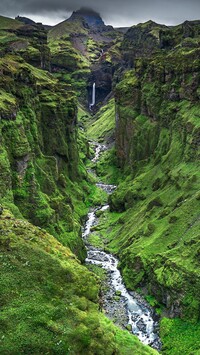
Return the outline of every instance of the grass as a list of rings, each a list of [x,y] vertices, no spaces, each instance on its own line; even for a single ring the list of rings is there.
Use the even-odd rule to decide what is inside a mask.
[[[30,220],[35,224],[45,228],[65,245],[70,246],[75,253],[79,253],[81,259],[85,258],[85,251],[80,235],[80,225],[81,221],[87,213],[87,207],[84,201],[90,192],[90,183],[84,181],[80,184],[75,181],[78,177],[87,175],[83,163],[79,160],[76,142],[76,126],[70,133],[70,148],[68,133],[70,122],[75,117],[76,103],[73,92],[65,88],[48,72],[34,67],[27,63],[18,56],[9,54],[1,58],[0,65],[6,74],[2,76],[4,90],[0,90],[1,102],[0,107],[2,119],[1,124],[1,140],[4,148],[0,157],[3,170],[1,185],[1,197],[5,206],[16,206],[12,210]],[[55,157],[56,152],[62,155],[58,163]],[[81,147],[85,149],[86,142],[82,140]],[[24,82],[28,83],[25,87]]]
[[[0,16],[0,30],[12,29],[14,30],[20,28],[23,24],[19,21],[6,17],[2,16]]]
[[[24,220],[17,220],[5,209],[0,219],[1,229],[1,244],[0,244],[2,272],[1,285],[1,336],[0,349],[1,353],[12,353],[39,354],[43,353],[76,354],[91,354],[96,353],[109,355],[113,353],[126,354],[131,350],[136,354],[156,354],[157,352],[143,345],[132,335],[115,327],[102,313],[98,313],[98,279],[83,266],[78,261],[74,255],[54,238],[43,230],[37,228]]]
[[[176,355],[174,354],[180,355],[182,354],[186,355],[190,355],[194,354],[196,355],[200,354],[200,342],[199,338],[200,334],[200,323],[195,324],[183,322],[182,320],[177,318],[171,319],[164,318],[161,323],[161,332],[163,344],[162,354]]]
[[[89,121],[88,124],[87,134],[89,139],[91,139],[95,141],[104,140],[107,138],[112,136],[114,132],[115,126],[115,103],[114,99],[111,99],[107,104],[100,109],[95,117],[94,116],[93,122]]]

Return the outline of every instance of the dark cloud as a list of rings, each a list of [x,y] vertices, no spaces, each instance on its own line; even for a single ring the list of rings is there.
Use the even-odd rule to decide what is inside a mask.
[[[99,12],[100,12],[105,22],[110,24],[128,26],[151,19],[160,23],[173,24],[181,23],[186,20],[197,19],[200,15],[200,0],[120,0],[100,0],[96,1],[92,0],[0,0],[0,14],[13,17],[19,14],[28,16],[37,19],[43,19],[43,22],[55,23],[68,17],[71,12],[78,9],[83,6],[90,7]]]

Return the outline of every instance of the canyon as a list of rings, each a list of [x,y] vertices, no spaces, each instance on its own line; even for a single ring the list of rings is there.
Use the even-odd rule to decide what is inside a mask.
[[[105,25],[100,15],[92,10],[81,9],[74,12],[70,18],[51,28],[22,17],[11,19],[0,16],[0,197],[1,302],[0,353],[5,354],[142,354],[187,355],[200,353],[199,291],[200,287],[199,255],[200,197],[199,183],[200,109],[200,21],[188,21],[176,26],[164,26],[151,21],[124,29],[118,29]],[[141,305],[143,319],[138,328],[127,304],[133,307],[133,299]],[[146,316],[150,323],[155,322],[155,338],[148,340],[142,333]],[[109,264],[110,278],[106,273]],[[156,337],[158,345],[153,344]]]

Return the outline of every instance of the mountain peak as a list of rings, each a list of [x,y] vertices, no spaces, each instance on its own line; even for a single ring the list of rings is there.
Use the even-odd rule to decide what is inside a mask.
[[[82,7],[78,10],[74,12],[77,14],[84,15],[99,16],[100,18],[100,14],[95,11],[91,8],[87,7]]]
[[[27,25],[35,25],[36,23],[32,20],[26,17],[24,17],[17,15],[19,16],[15,17],[15,20],[19,21]]]
[[[83,18],[87,24],[91,27],[96,27],[103,26],[105,25],[99,13],[95,12],[93,9],[85,7],[83,7],[78,10],[73,12],[72,17],[71,15],[70,20],[78,19]]]

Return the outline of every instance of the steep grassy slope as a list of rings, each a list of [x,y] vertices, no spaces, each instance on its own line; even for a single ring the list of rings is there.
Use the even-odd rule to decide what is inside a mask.
[[[0,29],[3,30],[10,29],[12,28],[13,30],[21,27],[22,26],[21,22],[14,20],[13,19],[2,16],[0,16]]]
[[[0,244],[1,260],[1,295],[0,299],[1,307],[0,353],[5,354],[92,354],[124,354],[132,353],[140,355],[147,354],[156,354],[157,352],[144,346],[134,337],[127,332],[122,331],[112,325],[103,314],[98,312],[98,296],[99,288],[98,281],[95,276],[79,263],[74,255],[54,238],[42,230],[21,219],[16,219],[5,209],[0,217],[1,240]]]
[[[16,21],[0,17],[0,40],[1,46],[0,73],[0,195],[2,207],[0,207],[1,236],[2,266],[2,301],[3,311],[1,344],[3,353],[19,353],[102,354],[157,353],[144,347],[132,336],[117,329],[98,312],[98,280],[79,264],[73,252],[84,261],[85,251],[81,237],[81,223],[91,201],[101,198],[92,186],[84,166],[90,151],[83,133],[77,133],[77,102],[74,87],[83,97],[83,103],[90,96],[91,83],[96,82],[98,102],[102,102],[112,88],[112,81],[114,70],[115,100],[111,99],[97,114],[92,123],[88,125],[88,138],[112,143],[115,121],[116,125],[116,157],[114,149],[105,154],[97,166],[97,171],[104,181],[119,182],[119,187],[110,198],[111,212],[105,212],[99,219],[97,241],[119,256],[121,269],[128,288],[139,289],[156,308],[158,312],[173,319],[163,318],[161,324],[161,334],[163,342],[163,354],[198,354],[200,347],[199,341],[200,271],[199,266],[200,182],[199,163],[200,119],[199,115],[200,75],[199,47],[200,39],[200,26],[198,21],[171,28],[150,22],[133,27],[126,34],[122,45],[113,42],[117,35],[112,29],[100,24],[105,33],[95,32],[93,26],[79,16],[61,24],[50,32],[48,49],[45,29],[39,25],[24,25]],[[79,116],[88,121],[83,109],[79,109]],[[41,69],[49,69],[52,63],[53,74]],[[123,65],[116,70],[123,56]],[[124,68],[130,69],[123,74]],[[49,47],[52,55],[51,64]]]
[[[56,58],[61,61],[63,58],[63,65],[70,70],[70,63],[69,56],[76,53],[79,59],[79,63],[76,64],[81,66],[81,61],[89,65],[100,58],[102,54],[102,50],[108,45],[108,48],[112,44],[115,39],[122,38],[121,34],[115,30],[110,26],[106,26],[103,22],[99,14],[95,12],[91,13],[91,11],[87,9],[81,9],[78,11],[74,12],[70,18],[57,25],[50,30],[48,37],[50,46],[54,54],[56,51],[56,57],[53,56],[53,63],[55,60],[55,65],[60,63],[56,63]],[[63,57],[68,55],[68,60]]]
[[[0,17],[0,49],[1,57],[8,53],[14,53],[18,54],[25,59],[25,61],[35,66],[48,70],[50,66],[50,52],[47,46],[47,33],[43,26],[38,24],[30,25],[25,25],[18,21],[3,17]]]
[[[113,97],[106,105],[102,107],[94,117],[92,123],[92,121],[91,117],[90,119],[86,125],[87,130],[87,134],[89,138],[94,140],[95,141],[103,140],[104,141],[110,140],[114,139],[115,121],[115,102]]]

